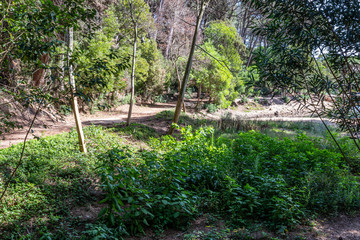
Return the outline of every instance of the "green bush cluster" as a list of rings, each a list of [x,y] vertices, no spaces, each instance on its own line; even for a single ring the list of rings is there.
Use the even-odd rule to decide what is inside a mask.
[[[79,222],[70,212],[75,206],[82,206],[96,201],[92,191],[94,184],[93,179],[97,176],[95,171],[97,155],[105,152],[121,144],[121,139],[115,134],[109,132],[100,127],[86,127],[84,131],[89,149],[88,155],[82,154],[78,149],[78,139],[76,130],[67,133],[46,137],[41,137],[36,140],[28,140],[23,160],[9,186],[0,205],[0,239],[71,239],[79,233],[77,229]],[[19,160],[23,145],[19,144],[0,150],[0,193],[2,193],[5,185]]]
[[[185,226],[188,221],[203,212],[214,212],[222,214],[230,223],[237,227],[255,223],[265,223],[266,227],[282,232],[290,227],[300,223],[307,217],[317,213],[336,213],[340,211],[349,211],[358,210],[360,206],[360,189],[357,177],[351,175],[339,153],[319,148],[305,135],[300,135],[294,140],[286,139],[280,140],[255,132],[240,133],[236,138],[219,137],[215,140],[213,129],[199,129],[194,134],[189,126],[182,130],[182,137],[180,141],[168,136],[161,139],[152,140],[150,150],[135,152],[124,149],[113,149],[101,157],[102,167],[102,183],[107,196],[104,200],[109,206],[102,211],[102,216],[114,224],[122,222],[130,233],[141,232],[148,225],[161,229],[168,226],[177,227]]]

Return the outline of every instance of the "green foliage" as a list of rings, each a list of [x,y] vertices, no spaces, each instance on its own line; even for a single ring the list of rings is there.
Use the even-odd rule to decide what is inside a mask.
[[[271,138],[256,132],[241,133],[233,139],[225,137],[214,139],[212,129],[200,129],[193,133],[190,127],[182,130],[182,140],[178,141],[168,136],[160,140],[154,138],[151,144],[152,150],[134,152],[126,150],[114,149],[101,158],[104,164],[102,181],[107,194],[105,200],[109,205],[103,212],[103,216],[113,224],[124,222],[130,232],[143,231],[144,226],[151,225],[161,229],[167,226],[181,226],[195,215],[197,211],[218,212],[226,216],[229,222],[235,226],[241,226],[257,222],[265,222],[268,227],[283,232],[290,227],[300,223],[307,216],[311,216],[316,213],[335,213],[341,211],[359,210],[360,204],[360,190],[357,177],[351,175],[340,154],[319,148],[306,135],[298,135],[297,140]]]
[[[230,229],[223,229],[219,230],[217,229],[213,229],[215,230],[210,230],[210,231],[206,233],[202,231],[194,231],[193,233],[184,235],[184,240],[193,240],[204,239],[208,240],[212,239],[216,240],[215,239],[221,240],[219,239],[226,239],[230,232]]]
[[[206,53],[199,50],[199,54],[198,59],[202,59],[199,61],[206,62],[198,69],[194,69],[192,74],[196,81],[197,85],[201,85],[204,92],[208,92],[214,100],[216,104],[219,104],[221,108],[225,108],[229,107],[231,103],[237,96],[237,92],[234,92],[234,84],[232,84],[232,80],[233,76],[229,69],[225,65],[227,61],[216,49],[211,42],[207,42],[201,47],[206,51],[213,56],[218,59],[222,59],[222,63],[211,57]]]
[[[115,15],[118,21],[120,28],[119,28],[121,36],[120,35],[121,40],[126,41],[129,35],[133,37],[134,35],[134,29],[136,24],[138,31],[138,35],[140,38],[146,36],[149,31],[153,26],[154,21],[150,13],[149,9],[149,5],[143,0],[120,0],[115,6],[114,4],[114,9]]]
[[[205,106],[208,112],[210,113],[214,113],[218,110],[218,106],[214,104],[206,104]]]
[[[242,39],[238,33],[236,29],[230,22],[224,21],[212,21],[209,25],[205,30],[204,34],[205,34],[207,40],[212,42],[213,45],[216,49],[228,62],[230,69],[235,72],[239,72],[242,68],[243,59],[245,54],[246,48],[244,44]]]
[[[359,109],[351,95],[356,92],[360,92],[359,77],[356,60],[360,49],[360,28],[358,23],[360,19],[359,1],[353,0],[343,2],[334,0],[326,1],[317,0],[313,1],[286,1],[268,0],[264,1],[246,0],[267,19],[265,24],[261,23],[256,32],[265,35],[270,44],[267,50],[260,48],[256,58],[261,80],[271,84],[273,89],[283,88],[294,94],[299,94],[300,90],[305,90],[308,98],[298,98],[299,102],[312,106],[314,114],[321,114],[331,118],[338,123],[342,130],[352,133],[359,132]],[[331,98],[332,104],[324,104],[325,95],[331,95],[340,96]],[[360,147],[356,147],[360,153]]]
[[[52,232],[57,234],[51,234],[52,239],[71,239],[69,228],[76,226],[76,218],[68,216],[73,207],[95,201],[91,191],[94,187],[92,180],[96,176],[95,171],[97,155],[119,145],[120,139],[116,134],[112,134],[98,127],[84,128],[86,139],[91,139],[87,144],[90,151],[86,156],[78,151],[78,139],[76,131],[68,133],[28,141],[23,161],[10,185],[0,205],[0,229],[2,239],[19,239],[23,236],[27,236],[31,239],[39,239],[46,233]],[[18,161],[23,144],[19,144],[0,150],[0,188],[2,193],[4,184],[5,184]],[[57,230],[52,229],[51,225],[58,226]]]
[[[154,102],[157,103],[166,103],[170,100],[169,99],[166,95],[158,95],[160,96],[155,96],[154,98]]]
[[[242,85],[238,85],[237,84],[236,89],[238,92],[248,96],[249,95],[252,93],[253,93],[253,88],[256,87],[264,88],[264,85],[260,85],[264,82],[260,81],[260,80],[258,71],[256,66],[251,66],[241,71],[241,72],[239,77],[244,84]]]
[[[79,44],[76,51],[74,52],[73,57],[77,67],[75,73],[77,83],[79,87],[77,89],[79,95],[84,97],[87,102],[92,101],[92,103],[97,100],[98,100],[96,104],[101,104],[105,101],[100,96],[112,96],[106,104],[113,105],[116,101],[115,96],[126,88],[127,83],[124,79],[124,70],[129,67],[129,57],[122,56],[127,52],[122,49],[117,49],[113,48],[113,36],[106,36],[112,34],[110,27],[106,25],[114,21],[112,15],[104,19],[105,21],[103,31],[97,31],[91,39],[86,39]],[[94,104],[90,104],[91,108]],[[100,98],[103,101],[99,101]]]
[[[11,120],[11,114],[7,113],[2,113],[1,111],[0,116],[0,135],[2,135],[4,133],[10,132],[12,130],[16,128],[22,128],[16,122],[12,121]]]
[[[100,213],[100,216],[106,217],[111,225],[115,225],[119,220],[127,226],[127,230],[133,234],[139,232],[143,232],[144,226],[151,226],[161,229],[168,225],[179,226],[184,224],[194,215],[195,209],[194,210],[195,199],[192,199],[191,193],[183,189],[178,183],[183,181],[183,176],[175,173],[173,169],[178,167],[171,163],[164,165],[160,165],[154,154],[146,153],[148,157],[144,162],[132,154],[118,149],[114,149],[103,156],[104,165],[102,177],[103,187],[107,194],[103,201],[110,205]],[[173,173],[175,175],[166,175]]]
[[[194,68],[193,75],[197,85],[202,87],[204,92],[208,92],[215,102],[217,104],[222,108],[226,108],[230,106],[231,102],[238,96],[238,90],[243,91],[244,84],[243,80],[239,77],[242,70],[242,57],[244,56],[245,46],[241,38],[234,27],[229,22],[219,21],[213,21],[205,31],[205,42],[197,52],[197,59],[200,63],[199,66]]]
[[[118,226],[115,228],[110,228],[104,224],[90,224],[86,225],[87,230],[82,233],[87,235],[87,239],[96,240],[115,240],[124,239],[121,237],[128,234],[125,230],[122,225]],[[86,238],[81,238],[84,239]]]
[[[113,128],[111,128],[111,131],[118,133],[124,134],[130,136],[136,140],[146,141],[154,137],[159,137],[159,135],[154,129],[142,124],[135,123],[131,123],[128,127],[125,123],[117,125]]]
[[[157,47],[156,41],[146,39],[140,46],[140,53],[136,63],[136,72],[135,74],[136,78],[135,85],[135,89],[138,94],[146,99],[154,98],[154,96],[162,95],[165,76],[165,71],[163,67],[163,57],[160,51]]]
[[[63,43],[57,39],[57,34],[66,32],[66,28],[73,27],[76,29],[79,26],[80,20],[85,20],[94,16],[94,11],[88,10],[82,6],[84,2],[83,0],[65,0],[61,7],[55,5],[53,1],[46,1],[22,0],[20,1],[3,3],[1,7],[4,8],[12,8],[12,14],[8,14],[4,20],[6,21],[8,27],[2,29],[8,38],[1,39],[7,41],[14,43],[15,48],[10,49],[11,51],[10,56],[19,58],[23,61],[40,64],[39,57],[45,53],[47,53],[51,55],[56,52],[56,47]],[[14,37],[18,34],[21,34],[21,37]],[[48,41],[43,41],[45,36]]]
[[[64,42],[59,36],[64,34],[68,28],[78,29],[81,21],[85,21],[94,17],[95,13],[94,11],[85,7],[83,0],[65,0],[59,7],[52,1],[18,0],[20,1],[3,1],[0,5],[1,24],[0,25],[0,81],[2,90],[13,96],[14,99],[24,105],[28,105],[32,103],[47,102],[53,102],[56,100],[48,97],[50,93],[42,89],[32,88],[30,80],[35,69],[51,69],[54,73],[57,67],[52,66],[48,63],[41,62],[41,57],[46,55],[53,59],[58,53],[58,48],[63,46]],[[0,121],[4,128],[10,127],[14,127],[12,122],[0,115]],[[45,78],[46,85],[50,85],[57,80],[54,75],[50,78]],[[20,70],[14,69],[14,61],[18,61],[17,66]],[[1,97],[9,97],[1,92],[0,91]],[[31,102],[35,99],[37,101]]]
[[[122,99],[121,97],[120,103],[124,105],[125,104],[130,104],[131,99],[131,95],[129,94],[130,95],[125,95]]]
[[[225,219],[232,230],[212,230],[207,233],[194,233],[187,236],[207,239],[234,236],[252,238],[247,232],[236,230],[241,228],[261,224],[268,228],[283,232],[315,214],[332,214],[356,211],[360,208],[360,190],[358,177],[351,175],[349,167],[338,152],[336,147],[322,140],[309,138],[302,134],[296,136],[294,140],[272,138],[256,132],[249,132],[232,135],[224,134],[217,139],[213,129],[199,129],[195,131],[190,127],[183,129],[179,140],[168,136],[158,139],[152,138],[149,143],[150,149],[138,151],[119,144],[120,138],[111,132],[132,135],[139,139],[146,140],[157,135],[154,130],[141,125],[133,125],[129,127],[121,126],[107,130],[97,127],[85,128],[90,153],[86,155],[77,152],[77,137],[75,132],[29,141],[24,160],[0,207],[3,238],[10,239],[51,237],[51,239],[114,239],[131,234],[142,232],[149,226],[159,232],[168,227],[185,228],[190,221],[202,213],[213,213]],[[95,197],[91,192],[95,187],[91,179],[96,179],[100,174],[103,192],[102,199],[106,206],[100,214],[102,220],[87,226],[86,230],[82,231],[84,223],[69,215],[73,207],[96,201]],[[16,163],[21,150],[21,144],[0,151],[0,187],[1,189]],[[274,127],[287,127],[295,130],[312,128],[309,124],[300,124],[274,123]],[[343,147],[353,151],[349,139],[340,141]],[[162,112],[158,117],[171,119],[171,112]],[[200,126],[199,119],[183,119],[188,122],[192,121],[196,126]],[[32,227],[27,222],[32,219]]]

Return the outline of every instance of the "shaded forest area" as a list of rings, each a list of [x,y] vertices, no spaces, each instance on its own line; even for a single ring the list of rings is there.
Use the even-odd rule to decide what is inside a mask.
[[[360,209],[359,163],[360,157],[360,3],[356,0],[345,1],[220,0],[5,0],[0,2],[0,133],[4,137],[22,127],[26,133],[23,143],[0,150],[0,239],[347,239],[360,239],[360,231],[355,223],[350,224],[350,233],[320,232],[321,220],[338,216],[357,216]],[[238,110],[255,111],[273,103],[274,99],[305,112],[319,122],[284,122],[265,120],[246,120],[231,114]],[[72,114],[75,127],[72,131],[50,137],[38,136],[28,141],[40,116],[48,116],[56,126],[58,119]],[[120,123],[83,127],[82,114],[110,111],[122,105],[126,107],[126,121]],[[175,110],[158,111],[142,120],[133,117],[138,106],[163,107],[169,103]]]

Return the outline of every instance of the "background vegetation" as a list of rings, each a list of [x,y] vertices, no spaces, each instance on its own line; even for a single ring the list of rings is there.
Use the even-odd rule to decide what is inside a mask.
[[[28,136],[39,113],[55,116],[73,111],[77,120],[77,131],[50,137],[44,137],[0,151],[0,236],[5,239],[116,239],[152,231],[157,238],[168,228],[187,229],[192,220],[202,216],[225,223],[223,229],[202,234],[186,235],[185,239],[252,239],[251,231],[265,230],[286,238],[289,231],[321,214],[357,213],[360,205],[359,172],[359,107],[360,80],[359,67],[360,1],[353,1],[203,0],[101,0],[9,0],[0,2],[0,135],[19,127],[19,112],[29,112],[30,126],[27,131]],[[250,96],[258,102],[260,97],[282,97],[284,102],[296,101],[321,120],[322,124],[246,121],[225,115],[218,120],[197,119],[178,114],[181,106],[185,112],[184,96],[196,104],[194,111],[205,109],[211,113],[247,102]],[[113,126],[109,128],[91,127],[84,129],[89,154],[76,152],[78,141],[83,142],[78,109],[83,112],[110,109],[119,104],[130,104],[127,124]],[[153,118],[159,121],[173,121],[172,129],[179,128],[181,133],[174,137],[162,136],[151,127],[130,122],[133,103],[163,103],[170,101],[179,100],[175,111],[162,112]]]

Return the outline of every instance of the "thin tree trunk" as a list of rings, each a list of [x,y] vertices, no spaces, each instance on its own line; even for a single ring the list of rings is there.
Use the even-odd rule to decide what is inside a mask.
[[[173,125],[173,124],[177,124],[180,116],[181,111],[181,107],[184,100],[184,97],[187,85],[189,79],[192,66],[193,57],[195,50],[197,38],[198,33],[200,26],[204,13],[206,6],[206,2],[207,1],[203,0],[201,4],[200,10],[199,14],[197,18],[196,26],[193,38],[191,49],[188,60],[183,80],[179,97],[177,103],[172,124],[170,127],[168,134],[172,135],[175,129]]]
[[[247,6],[244,7],[246,8],[245,11],[243,18],[242,25],[241,36],[244,40],[245,39],[246,29],[247,31],[245,24],[246,26],[246,21],[248,17],[247,15],[248,15],[249,8],[248,10]]]
[[[259,36],[257,36],[254,43],[252,44],[251,49],[248,60],[246,67],[250,67],[249,66],[252,60],[253,54],[253,50],[255,49]]]
[[[175,67],[178,83],[178,87],[179,95],[180,97],[181,87],[181,82],[179,73],[178,68],[176,62],[175,63]],[[186,113],[186,109],[184,101],[183,100],[182,109],[183,107],[183,112]]]
[[[171,27],[170,32],[168,38],[167,44],[165,52],[165,58],[168,59],[169,59],[169,55],[172,43],[173,38],[174,28],[175,22]]]
[[[130,124],[131,118],[134,102],[134,84],[135,72],[136,56],[137,34],[138,36],[137,24],[135,23],[134,31],[134,35],[133,52],[132,66],[131,81],[131,96],[129,109],[127,121],[126,125],[129,126]]]
[[[174,29],[177,23],[178,13],[178,12],[175,8],[173,23],[171,27],[170,32],[168,38],[165,54],[165,58],[168,59],[169,59],[169,57],[171,50],[172,43],[173,41]]]
[[[37,87],[41,86],[45,77],[46,69],[42,68],[38,68],[33,74],[33,84],[36,88]],[[43,54],[40,58],[41,63],[44,65],[46,65],[50,59],[50,58],[49,54],[45,53],[47,54]]]
[[[159,9],[158,15],[156,21],[155,21],[158,25],[161,20],[163,13],[162,15],[163,11],[163,6],[165,1],[164,0],[160,0]],[[157,41],[158,29],[157,27],[154,34],[154,40]]]
[[[69,28],[68,33],[68,48],[69,46],[68,54],[68,58],[69,78],[71,89],[71,103],[74,115],[78,137],[79,141],[80,151],[86,153],[87,151],[85,143],[82,125],[79,112],[77,98],[75,95],[76,86],[74,77],[73,72],[73,67],[70,63],[70,59],[72,55],[73,47],[73,28]]]
[[[199,85],[198,92],[198,97],[197,95],[198,98],[197,103],[195,109],[195,110],[197,113],[199,108],[198,107],[200,103],[201,100],[202,88],[201,82]]]

